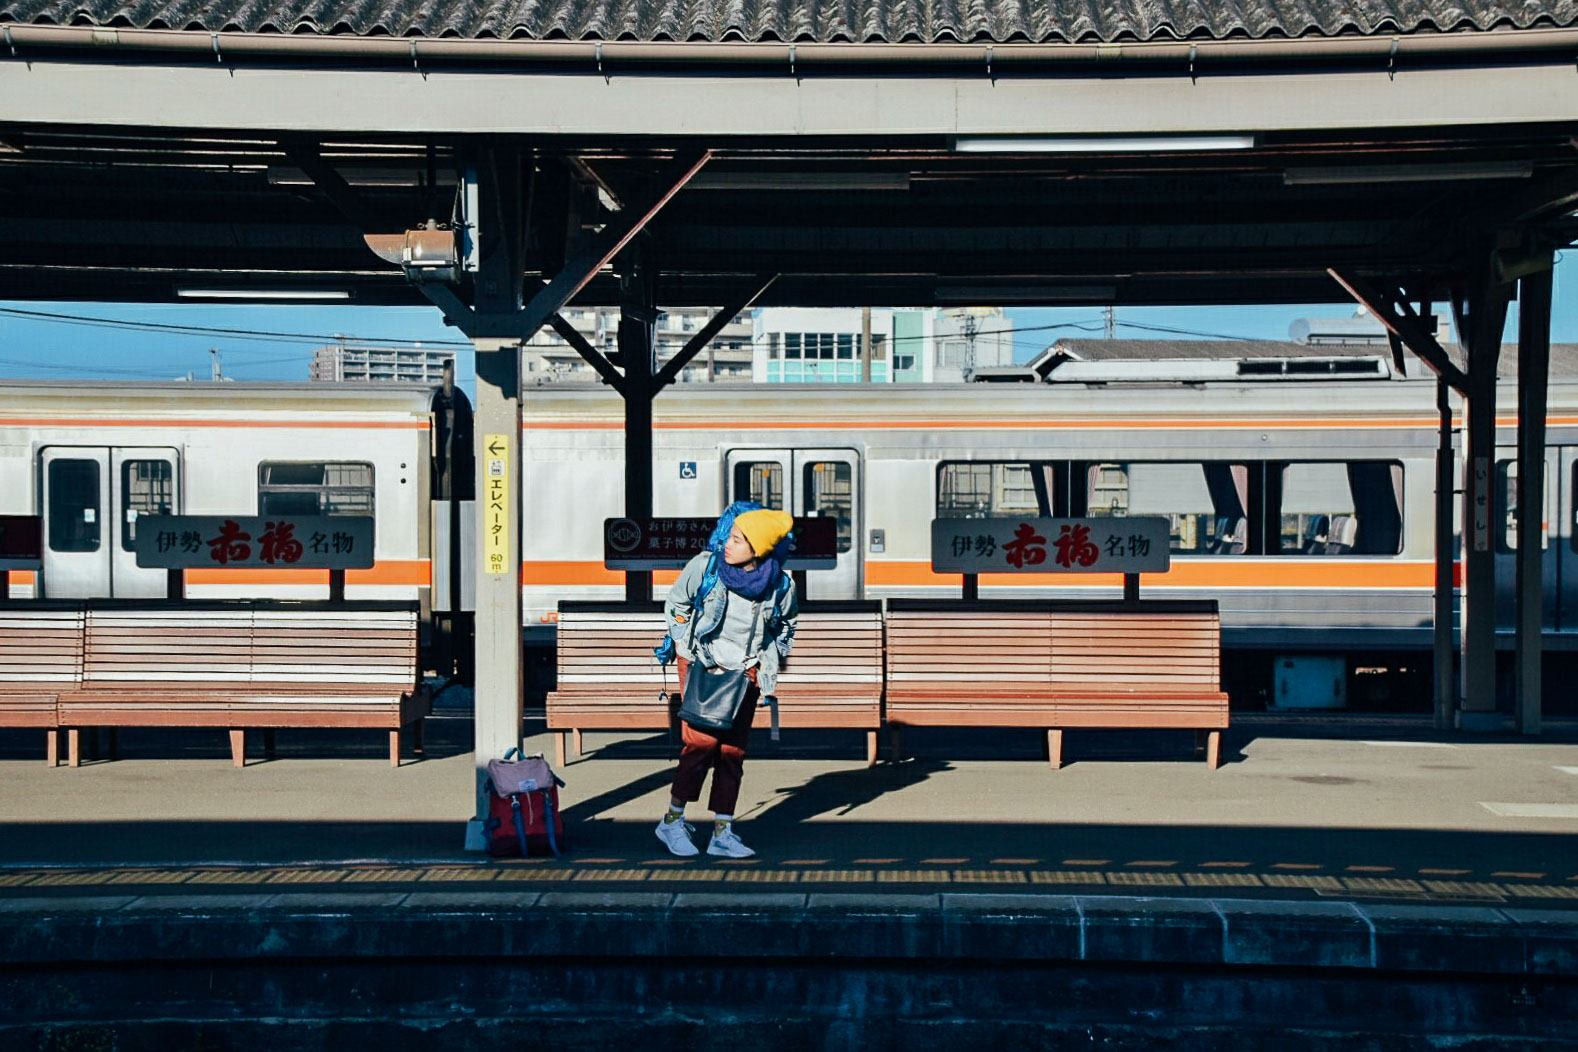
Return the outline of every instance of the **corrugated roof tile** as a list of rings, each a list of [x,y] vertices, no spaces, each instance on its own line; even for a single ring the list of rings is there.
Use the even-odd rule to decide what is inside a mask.
[[[0,0],[0,23],[122,26],[195,30],[481,38],[685,41],[1032,42],[1298,37],[1578,25],[1578,0],[1095,0],[553,0],[179,0]]]

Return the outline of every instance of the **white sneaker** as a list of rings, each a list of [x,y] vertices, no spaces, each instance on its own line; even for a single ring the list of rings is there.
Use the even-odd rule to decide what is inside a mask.
[[[746,858],[754,856],[756,852],[743,843],[730,825],[721,832],[714,832],[707,847],[707,854],[732,858]]]
[[[692,857],[700,853],[690,836],[691,827],[682,820],[670,821],[660,820],[654,830],[657,837],[673,855],[681,857]]]

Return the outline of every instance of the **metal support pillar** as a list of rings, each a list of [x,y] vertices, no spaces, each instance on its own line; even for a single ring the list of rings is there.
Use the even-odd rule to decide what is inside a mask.
[[[1435,543],[1433,639],[1435,727],[1440,731],[1455,727],[1457,704],[1457,679],[1454,667],[1454,625],[1455,587],[1454,574],[1456,551],[1453,517],[1455,455],[1453,448],[1453,416],[1450,384],[1444,376],[1437,379],[1437,405],[1439,413],[1439,428],[1435,470]]]
[[[625,436],[625,516],[640,521],[653,515],[653,400],[656,392],[655,331],[656,326],[655,271],[638,250],[621,278],[621,315],[618,331],[618,344],[624,372]],[[646,602],[652,599],[652,575],[650,571],[626,571],[626,602]]]
[[[521,274],[526,220],[526,158],[516,149],[485,151],[478,166],[478,256],[473,307],[480,330],[494,329],[493,335],[474,335],[478,399],[473,418],[478,513],[476,517],[474,742],[475,814],[467,829],[466,847],[475,851],[485,846],[483,823],[488,814],[487,763],[521,744],[522,696],[521,488],[520,337],[496,334],[519,317],[523,307]]]
[[[1463,527],[1462,706],[1458,719],[1459,728],[1467,730],[1496,730],[1501,723],[1496,710],[1495,601],[1495,552],[1493,542],[1493,471],[1496,443],[1496,369],[1511,287],[1487,277],[1478,282],[1470,297],[1457,299],[1458,334],[1467,347],[1467,394],[1465,410],[1465,471]]]
[[[1544,529],[1545,509],[1545,440],[1553,270],[1545,269],[1523,277],[1520,282],[1518,350],[1518,444],[1516,591],[1516,720],[1522,734],[1533,735],[1541,733]]]

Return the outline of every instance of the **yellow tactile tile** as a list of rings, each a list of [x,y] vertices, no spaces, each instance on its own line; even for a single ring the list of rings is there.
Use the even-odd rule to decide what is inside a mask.
[[[237,885],[261,883],[263,878],[259,873],[245,870],[197,870],[192,873],[187,883],[191,885]]]
[[[1437,894],[1451,896],[1471,896],[1501,899],[1505,898],[1504,889],[1498,884],[1485,882],[1440,881],[1426,880],[1421,882],[1428,891]]]
[[[1039,863],[1043,860],[1035,858],[1025,858],[1005,857],[1003,858],[994,858],[990,860],[990,864],[995,865],[1022,866],[1034,865]]]
[[[408,878],[410,871],[404,869],[388,867],[381,868],[365,868],[353,869],[344,871],[341,883],[358,883],[391,882],[404,880]]]
[[[1249,873],[1184,873],[1181,877],[1185,885],[1201,887],[1260,887],[1265,886],[1257,875]]]
[[[945,882],[949,880],[951,875],[948,871],[928,870],[881,870],[875,871],[875,880],[880,883],[926,883]]]
[[[1420,876],[1437,877],[1450,877],[1465,876],[1473,872],[1469,869],[1426,867],[1422,867],[1416,871]]]
[[[863,865],[893,865],[901,862],[904,859],[896,857],[883,857],[881,858],[857,858],[852,860],[852,864]]]
[[[995,870],[965,869],[952,871],[952,880],[957,883],[992,884],[1023,884],[1028,881],[1024,872],[1012,870]]]
[[[1179,864],[1177,860],[1135,860],[1125,863],[1125,867],[1136,868],[1166,868],[1175,866]]]
[[[1344,871],[1350,873],[1370,873],[1377,874],[1395,872],[1395,867],[1388,866],[1368,865],[1351,865],[1346,867]]]
[[[1348,890],[1357,892],[1404,893],[1418,893],[1425,890],[1419,882],[1404,878],[1386,878],[1344,877],[1341,882]]]
[[[1578,899],[1578,888],[1560,885],[1537,885],[1509,884],[1503,886],[1511,897],[1526,898],[1553,899]]]
[[[1338,891],[1343,890],[1342,882],[1335,877],[1287,874],[1265,874],[1262,879],[1267,887],[1298,888],[1313,890],[1325,890]]]
[[[1271,868],[1280,871],[1299,872],[1316,871],[1324,868],[1322,865],[1310,863],[1274,863]]]
[[[966,857],[936,857],[934,858],[925,858],[919,861],[924,865],[938,865],[953,866],[965,864],[970,860]]]
[[[653,871],[637,868],[592,868],[575,870],[574,879],[578,881],[643,881],[648,879]]]
[[[125,870],[115,873],[109,882],[111,884],[142,884],[159,885],[182,884],[190,880],[193,873],[189,870],[178,870],[165,869],[161,870]]]
[[[1027,874],[1031,884],[1086,885],[1104,885],[1106,881],[1105,875],[1099,871],[1089,870],[1034,870]]]
[[[66,871],[62,872],[50,872],[39,875],[31,886],[40,887],[93,886],[108,884],[113,878],[114,871]]]
[[[1201,868],[1210,869],[1243,869],[1252,867],[1253,863],[1248,861],[1238,861],[1207,861],[1200,864]]]
[[[802,882],[872,882],[875,878],[875,871],[869,870],[851,870],[845,869],[823,870],[810,869],[801,872]]]
[[[264,883],[271,884],[316,884],[339,883],[345,875],[343,870],[313,869],[283,869],[273,871]],[[409,880],[410,874],[406,873],[401,876]]]
[[[657,868],[648,871],[648,882],[678,882],[709,881],[718,879],[718,874],[710,869],[700,868]],[[753,871],[736,871],[729,876],[736,876]]]
[[[566,881],[572,879],[576,871],[567,868],[521,867],[511,866],[499,870],[496,882],[527,882]]]
[[[802,872],[797,870],[747,869],[727,871],[726,878],[730,883],[796,883],[802,878]]]
[[[1493,878],[1517,880],[1542,880],[1548,875],[1543,872],[1511,871],[1494,871],[1490,874]]]
[[[1107,876],[1108,883],[1115,886],[1166,887],[1182,886],[1183,882],[1178,875],[1166,873],[1128,872],[1109,872]]]
[[[477,866],[441,867],[430,868],[422,872],[419,879],[428,882],[489,882],[495,879],[499,871],[491,866]]]
[[[1061,864],[1067,866],[1105,866],[1111,863],[1110,859],[1068,858],[1061,860]]]
[[[25,885],[30,881],[34,879],[37,874],[29,872],[20,872],[18,873],[0,873],[0,887],[17,887]]]

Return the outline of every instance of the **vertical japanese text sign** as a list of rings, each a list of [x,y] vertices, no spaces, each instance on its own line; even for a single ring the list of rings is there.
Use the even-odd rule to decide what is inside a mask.
[[[486,489],[484,561],[487,573],[501,575],[509,573],[509,539],[510,517],[509,466],[510,450],[508,436],[501,433],[485,435],[484,449],[486,456]]]

